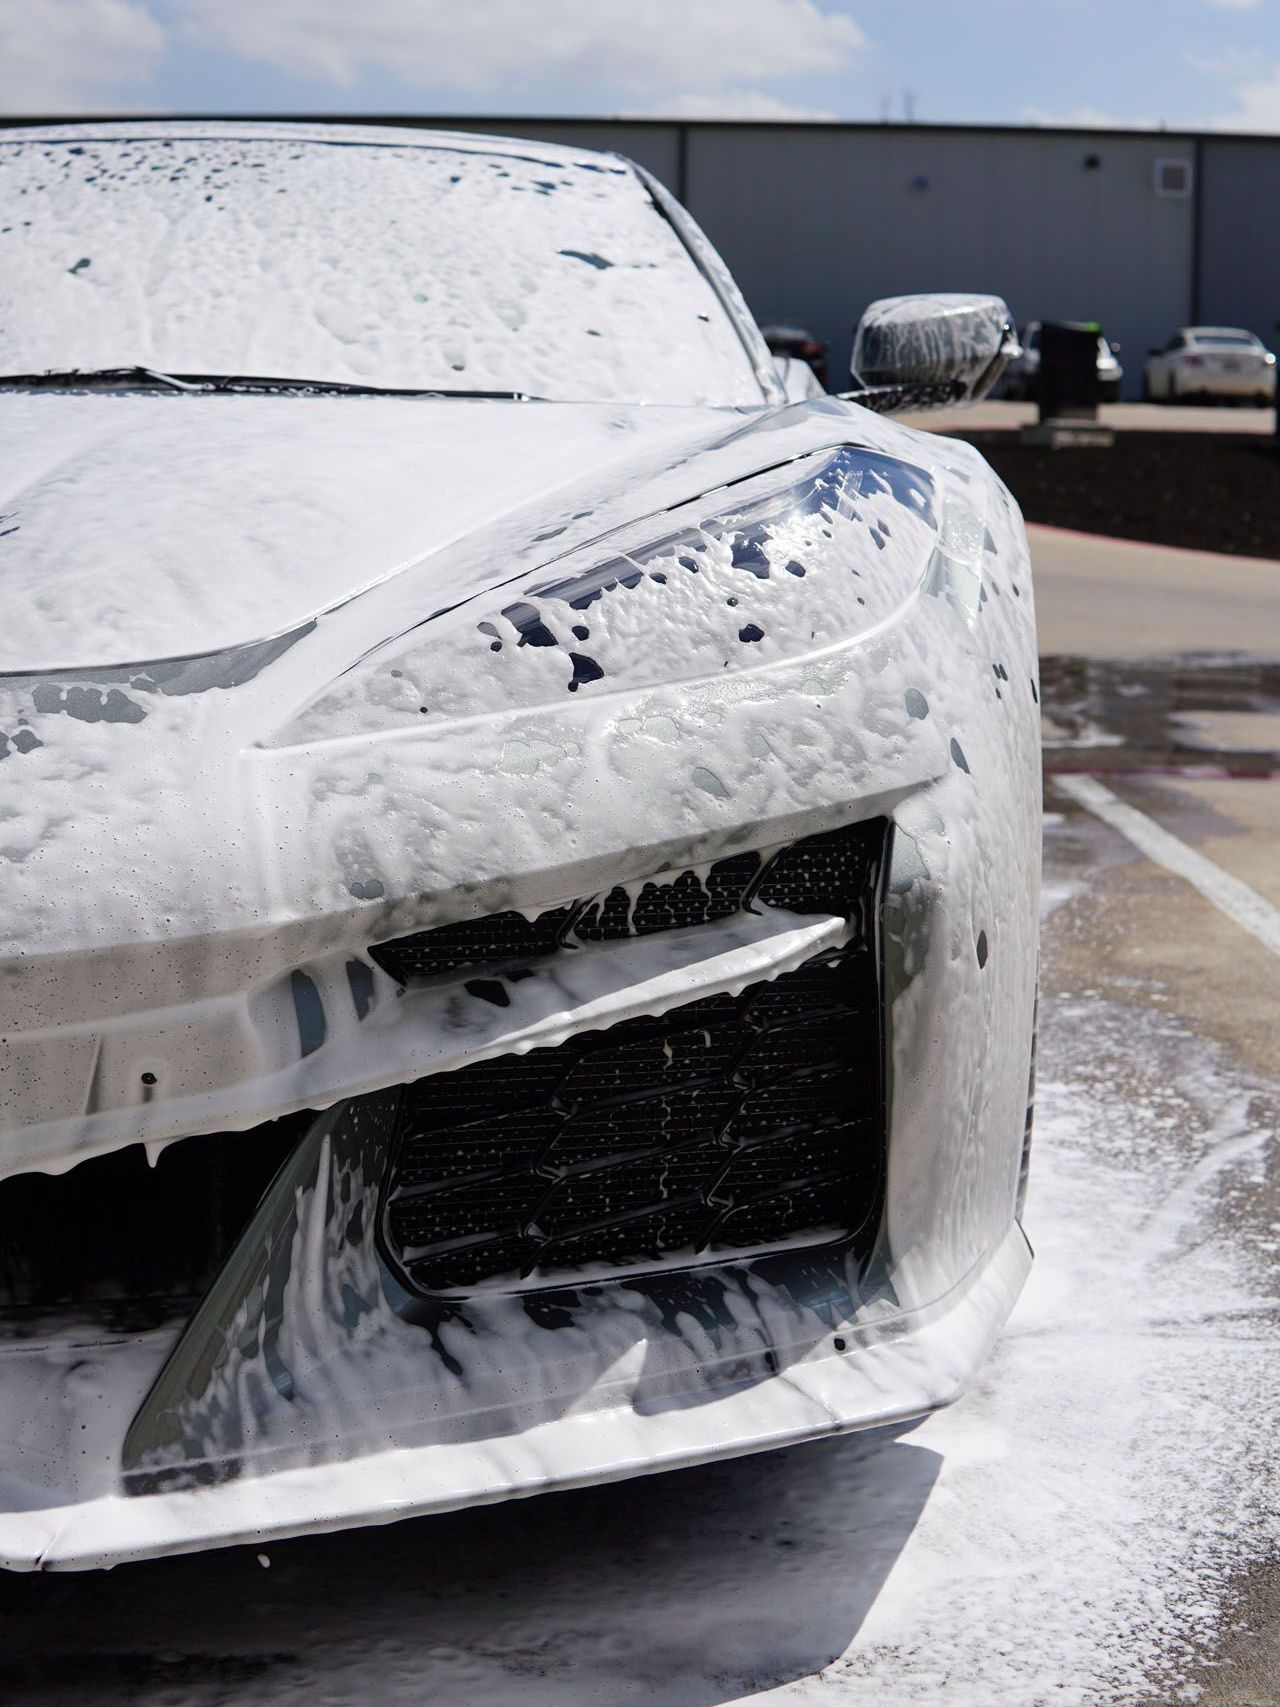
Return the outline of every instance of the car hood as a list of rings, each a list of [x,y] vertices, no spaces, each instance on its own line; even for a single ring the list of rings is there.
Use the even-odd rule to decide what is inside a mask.
[[[219,651],[279,634],[514,514],[529,512],[525,540],[590,507],[570,489],[618,488],[624,474],[656,454],[661,463],[726,434],[740,418],[726,410],[417,399],[14,393],[0,398],[0,558],[9,611],[0,642],[0,672],[66,670]]]

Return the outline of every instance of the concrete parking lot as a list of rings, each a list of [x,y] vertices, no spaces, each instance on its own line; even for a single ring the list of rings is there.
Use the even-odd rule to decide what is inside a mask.
[[[1280,565],[1194,557],[1037,530],[1047,804],[1040,1100],[1028,1225],[1039,1259],[1026,1293],[976,1388],[953,1410],[900,1433],[840,1439],[750,1460],[389,1528],[118,1570],[107,1577],[6,1580],[0,1598],[6,1702],[345,1702],[713,1707],[740,1701],[882,1704],[1201,1703],[1239,1707],[1280,1701],[1280,1587],[1276,1578],[1280,1384],[1280,1098],[1274,1042],[1280,918]]]

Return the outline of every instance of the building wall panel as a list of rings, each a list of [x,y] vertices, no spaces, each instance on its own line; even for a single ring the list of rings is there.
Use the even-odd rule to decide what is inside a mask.
[[[1201,323],[1246,327],[1271,341],[1280,320],[1280,139],[1265,141],[1221,137],[1206,139],[1203,148],[1203,207],[1200,251],[1201,285],[1198,318]]]

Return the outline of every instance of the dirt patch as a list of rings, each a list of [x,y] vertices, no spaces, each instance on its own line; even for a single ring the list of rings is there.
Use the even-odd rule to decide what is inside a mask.
[[[1028,521],[1171,546],[1266,558],[1280,558],[1280,453],[1269,435],[1122,432],[1111,448],[1052,449],[1020,444],[1008,431],[978,431],[961,435],[977,446],[1013,492]]]

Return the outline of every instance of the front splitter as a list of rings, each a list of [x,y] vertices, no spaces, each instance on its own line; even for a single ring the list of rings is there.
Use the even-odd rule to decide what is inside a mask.
[[[807,1352],[760,1380],[753,1371],[709,1394],[640,1404],[621,1396],[638,1390],[629,1371],[611,1366],[597,1390],[616,1393],[616,1402],[568,1405],[546,1421],[502,1428],[495,1417],[469,1438],[387,1447],[348,1457],[255,1473],[247,1462],[232,1479],[130,1496],[120,1486],[81,1500],[48,1492],[16,1478],[0,1478],[0,1499],[13,1495],[0,1515],[0,1564],[11,1569],[84,1569],[204,1549],[387,1522],[561,1488],[577,1487],[775,1448],[834,1433],[905,1422],[956,1399],[990,1348],[1027,1275],[1031,1256],[1021,1229],[1013,1222],[1001,1243],[963,1283],[929,1309],[904,1315],[885,1310],[846,1324],[814,1320],[814,1340]],[[640,1335],[630,1355],[643,1362],[647,1345]],[[515,1393],[510,1423],[518,1424]]]

